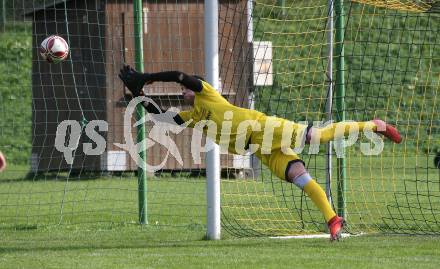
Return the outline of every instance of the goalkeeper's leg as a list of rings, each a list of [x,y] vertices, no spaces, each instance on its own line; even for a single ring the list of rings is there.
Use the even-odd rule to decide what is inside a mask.
[[[321,187],[309,174],[306,170],[302,161],[293,151],[290,147],[283,152],[279,149],[272,150],[271,154],[261,154],[260,150],[255,153],[257,157],[259,157],[263,164],[269,167],[272,172],[280,178],[290,182],[302,189],[310,198],[316,206],[322,213],[328,225],[331,237],[329,238],[332,240],[338,240],[343,227],[344,222],[343,218],[337,216],[327,199],[325,192]]]
[[[299,161],[290,164],[287,169],[287,180],[293,183],[304,191],[323,214],[328,226],[330,235],[330,241],[339,240],[345,222],[343,218],[338,216],[333,209],[328,201],[328,200],[324,191],[321,187],[310,175],[306,170],[303,163]]]
[[[377,119],[365,122],[343,122],[333,123],[321,128],[312,127],[308,129],[307,134],[306,142],[309,143],[315,141],[315,137],[319,137],[319,143],[326,143],[330,141],[350,135],[353,131],[363,132],[366,130],[370,130],[376,133],[383,135],[391,140],[395,143],[400,143],[402,139],[397,129],[393,126],[384,122],[384,121]]]

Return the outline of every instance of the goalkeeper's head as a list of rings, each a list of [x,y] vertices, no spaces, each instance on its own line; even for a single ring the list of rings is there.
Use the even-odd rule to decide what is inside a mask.
[[[195,95],[194,91],[193,91],[189,89],[184,86],[181,87],[182,91],[183,98],[185,103],[192,106],[194,105]]]
[[[182,88],[182,92],[183,98],[186,104],[193,106],[194,104],[195,99],[195,95],[194,91],[193,91],[182,85],[181,90]],[[202,77],[195,75],[192,76],[198,79],[203,81],[204,80]]]

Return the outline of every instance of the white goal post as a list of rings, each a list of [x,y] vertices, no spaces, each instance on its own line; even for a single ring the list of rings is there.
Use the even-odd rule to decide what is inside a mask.
[[[211,149],[206,155],[206,168],[207,182],[206,186],[207,204],[207,239],[216,240],[220,239],[221,230],[220,219],[220,155],[219,146],[215,144],[212,140],[207,139],[207,148]],[[205,43],[204,52],[205,73],[206,79],[215,89],[219,89],[219,68],[218,35],[218,0],[213,1],[205,1],[204,10],[205,18],[204,39]]]

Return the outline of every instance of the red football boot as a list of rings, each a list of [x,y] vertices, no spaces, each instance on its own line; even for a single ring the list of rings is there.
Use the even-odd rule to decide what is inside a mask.
[[[341,237],[342,230],[345,223],[345,221],[343,218],[336,215],[328,222],[328,227],[330,234],[330,241],[339,240]]]
[[[394,142],[395,143],[399,144],[402,140],[401,136],[399,132],[394,126],[390,125],[379,119],[375,119],[371,122],[373,122],[376,124],[377,128],[376,133],[382,134],[383,135]]]

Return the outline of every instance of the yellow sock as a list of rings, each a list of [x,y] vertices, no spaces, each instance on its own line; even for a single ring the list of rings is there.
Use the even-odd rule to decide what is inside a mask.
[[[356,130],[356,126],[357,124],[357,129],[360,133],[361,132],[367,127],[374,131],[377,129],[376,125],[373,121],[370,121],[366,122],[347,122],[333,123],[325,127],[321,128],[319,128],[320,138],[320,142],[322,143],[326,143],[335,139],[338,138],[344,137],[350,135],[350,131]],[[336,128],[337,124],[344,124],[344,128],[343,133],[336,133]]]
[[[314,180],[312,179],[304,186],[304,190],[309,197],[318,208],[323,214],[326,221],[327,222],[336,215],[335,211],[332,208],[329,202],[328,201],[325,193],[318,183]]]

